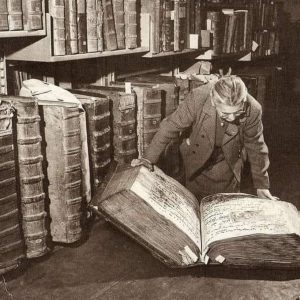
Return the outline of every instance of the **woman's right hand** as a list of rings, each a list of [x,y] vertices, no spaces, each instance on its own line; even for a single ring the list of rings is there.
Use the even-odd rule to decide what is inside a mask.
[[[148,160],[144,158],[141,158],[137,159],[133,159],[131,162],[131,166],[134,167],[140,166],[144,166],[152,172],[154,171],[154,165]]]

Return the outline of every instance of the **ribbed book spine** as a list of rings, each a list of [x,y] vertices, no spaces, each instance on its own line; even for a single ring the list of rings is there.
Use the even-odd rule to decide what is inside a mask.
[[[166,52],[175,50],[174,49],[174,20],[171,16],[172,12],[174,9],[174,1],[170,0],[165,0],[163,3],[163,23],[162,25],[164,29],[163,32],[162,43],[163,51],[167,51]]]
[[[62,107],[57,105],[55,106],[43,106],[44,129],[45,140],[47,144],[45,150],[47,161],[47,175],[49,184],[48,189],[48,195],[50,203],[49,209],[51,220],[50,227],[52,240],[56,242],[71,243],[80,239],[82,235],[81,221],[82,215],[82,182],[81,159],[80,123],[78,107]]]
[[[113,12],[113,8],[112,1],[110,0],[104,0],[102,1],[103,9],[103,23],[104,37],[104,41],[105,49],[108,50],[116,50],[117,48],[117,38],[116,34],[114,17]]]
[[[18,267],[19,263],[19,260],[25,256],[24,244],[21,235],[21,227],[19,221],[19,213],[16,181],[15,158],[14,151],[12,125],[12,116],[13,116],[11,104],[5,101],[1,97],[0,112],[0,275]]]
[[[9,30],[13,31],[16,30],[22,30],[23,28],[23,22],[22,5],[22,1],[20,0],[9,0],[7,1],[8,13],[8,18]]]
[[[23,9],[23,15],[24,29],[30,31],[43,29],[43,14],[42,1],[40,0],[31,0],[23,1],[25,0],[22,1]]]
[[[94,195],[96,191],[101,185],[107,172],[109,166],[111,162],[110,123],[109,101],[107,97],[99,97],[77,94],[78,90],[76,90],[75,93],[71,91],[81,102],[86,112],[87,116],[87,124],[88,138],[89,154],[91,169],[92,191]]]
[[[66,54],[77,54],[78,52],[78,38],[77,17],[77,9],[76,0],[65,0],[65,25],[66,45]]]
[[[135,93],[127,94],[119,91],[118,96],[118,101],[113,103],[113,129],[114,159],[120,164],[126,163],[130,163],[132,159],[137,158],[137,143],[136,120],[136,102]]]
[[[104,35],[103,28],[104,16],[103,11],[102,0],[96,0],[97,21],[97,35],[98,47],[98,51],[101,52],[104,50],[104,44],[103,33]]]
[[[96,0],[87,0],[86,2],[86,6],[87,26],[87,52],[97,52],[98,50],[97,28],[97,19],[96,4]]]
[[[7,0],[0,0],[0,31],[5,31],[9,30],[8,17],[8,13]]]
[[[43,185],[43,179],[44,177],[42,165],[43,157],[41,153],[41,147],[40,120],[37,103],[34,99],[22,98],[15,98],[13,101],[17,114],[17,147],[19,167],[20,187],[22,214],[22,224],[26,247],[27,247],[26,254],[28,258],[38,257],[47,253],[46,238],[47,234],[46,227],[45,196]]]
[[[136,0],[124,0],[125,14],[125,37],[126,49],[130,49],[137,48],[137,4]]]
[[[113,0],[113,7],[114,13],[115,27],[116,31],[117,43],[118,49],[125,49],[125,19],[124,4],[124,0]]]
[[[151,52],[154,54],[156,54],[160,52],[160,36],[161,32],[160,13],[161,6],[160,5],[161,0],[155,0],[154,3],[154,7],[152,16],[153,20],[152,33],[152,43]]]
[[[87,51],[87,29],[86,10],[86,4],[85,0],[77,0],[77,19],[78,47],[78,52],[81,53],[86,53]]]
[[[53,54],[56,55],[64,55],[66,54],[65,39],[65,26],[64,5],[64,1],[62,0],[49,0],[49,10],[53,20]]]

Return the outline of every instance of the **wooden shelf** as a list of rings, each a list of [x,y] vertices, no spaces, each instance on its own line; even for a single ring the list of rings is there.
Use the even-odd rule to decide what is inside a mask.
[[[242,60],[246,55],[250,53],[250,51],[245,51],[237,53],[227,53],[218,55],[214,55],[212,49],[208,50],[203,54],[199,55],[196,59],[201,60],[215,61],[220,60]]]
[[[142,57],[147,58],[156,58],[161,57],[172,56],[188,54],[196,54],[200,52],[203,52],[203,49],[185,49],[181,51],[178,51],[162,52],[155,54],[149,52]]]
[[[20,61],[43,62],[60,62],[77,60],[97,58],[113,56],[122,55],[127,55],[139,53],[144,53],[149,51],[149,48],[143,47],[132,49],[126,49],[110,51],[98,52],[79,54],[56,56],[52,55],[52,45],[51,28],[51,24],[50,15],[46,13],[47,36],[40,38],[36,38],[32,40],[24,39],[20,39],[13,43],[8,43],[5,46],[6,52],[6,56],[7,60],[12,61]]]

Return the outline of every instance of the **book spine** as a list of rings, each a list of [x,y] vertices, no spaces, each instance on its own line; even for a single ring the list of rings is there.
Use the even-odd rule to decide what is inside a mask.
[[[65,27],[66,49],[66,54],[68,55],[73,54],[77,54],[78,52],[78,41],[77,20],[77,9],[76,0],[65,0]]]
[[[105,49],[108,50],[116,50],[117,48],[117,39],[114,19],[112,1],[110,0],[104,0],[102,1],[103,9],[103,19],[104,39]]]
[[[114,13],[115,27],[116,31],[117,43],[118,49],[125,49],[125,19],[124,4],[124,0],[113,0],[113,7]]]
[[[86,3],[86,7],[87,27],[87,52],[96,52],[98,51],[98,47],[97,26],[97,17],[96,4],[96,0],[87,0]]]
[[[45,140],[50,147],[45,148],[48,166],[47,173],[49,183],[48,190],[50,202],[50,210],[51,221],[50,225],[52,240],[56,242],[72,243],[80,239],[82,235],[82,229],[80,223],[82,216],[82,186],[81,153],[80,126],[79,111],[77,107],[43,106],[44,130]],[[60,143],[55,142],[59,139]]]
[[[65,55],[66,53],[65,42],[66,42],[65,37],[65,31],[64,2],[63,0],[50,0],[49,3],[49,7],[50,15],[52,16],[53,20],[53,49],[54,55]]]
[[[39,30],[43,29],[43,14],[42,1],[40,0],[33,0],[25,1],[23,0],[23,11],[24,29],[29,30],[27,31]]]
[[[117,103],[113,103],[113,130],[114,134],[113,138],[114,150],[114,159],[120,164],[126,163],[130,163],[132,159],[137,158],[137,144],[136,121],[136,99],[134,94],[127,94],[120,91]]]
[[[160,2],[162,1],[158,0],[154,0],[153,18],[152,39],[152,48],[151,50],[153,54],[156,54],[160,52],[160,30],[161,26],[160,21],[160,8],[161,10]]]
[[[213,33],[213,51],[214,55],[217,55],[222,54],[223,50],[224,30],[224,14],[221,12],[214,11],[210,11],[208,12],[207,13],[207,19],[211,21],[211,29]]]
[[[172,12],[174,8],[174,2],[171,0],[165,0],[163,3],[163,26],[164,28],[162,41],[163,39],[163,51],[173,51],[174,47],[174,21],[171,17]]]
[[[0,0],[0,31],[5,31],[9,30],[8,17],[8,13],[7,0]]]
[[[22,30],[23,28],[23,19],[22,8],[22,4],[21,0],[9,0],[7,1],[8,13],[8,18],[9,30],[11,31],[18,30]]]
[[[19,259],[24,258],[25,254],[24,244],[22,240],[21,231],[21,227],[19,221],[19,214],[16,176],[14,148],[13,139],[12,121],[13,113],[11,103],[1,100],[0,109],[0,226],[0,250],[1,256],[0,275],[18,267],[19,263]]]
[[[104,50],[103,30],[103,17],[104,19],[103,11],[102,0],[96,0],[97,21],[97,33],[98,47],[98,51],[101,52]]]
[[[189,3],[189,13],[190,11],[189,16],[190,14],[189,21],[189,33],[193,34],[197,33],[195,31],[195,21],[196,5],[196,0],[190,0]]]
[[[189,18],[187,12],[188,5],[188,1],[186,0],[179,0],[179,51],[181,51],[186,48],[187,48],[187,44],[189,33]]]
[[[180,9],[179,0],[174,0],[174,51],[179,51],[180,49],[180,24],[179,15]]]
[[[26,254],[28,258],[38,257],[47,253],[46,237],[47,237],[46,225],[45,196],[43,185],[43,179],[44,177],[42,165],[43,157],[41,153],[41,148],[40,119],[37,101],[33,100],[27,100],[17,99],[13,102],[17,113],[17,147],[19,167],[20,186],[22,215],[22,224],[26,247]]]
[[[137,0],[124,0],[125,16],[125,41],[126,49],[132,49],[137,48]]]
[[[85,0],[77,0],[77,27],[78,37],[77,35],[78,41],[78,52],[81,53],[86,53],[87,51],[87,28],[86,9],[86,4]]]
[[[231,15],[229,20],[228,29],[228,33],[227,44],[226,53],[231,53],[232,46],[234,41],[234,34],[236,26],[236,20],[237,16],[235,15]]]
[[[2,94],[6,95],[7,93],[7,84],[6,67],[6,62],[4,53],[5,52],[0,50],[0,94]]]

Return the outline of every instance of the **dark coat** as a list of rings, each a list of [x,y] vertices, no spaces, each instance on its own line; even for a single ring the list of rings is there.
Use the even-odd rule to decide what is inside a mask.
[[[210,93],[212,86],[208,84],[192,91],[174,113],[162,121],[159,130],[153,139],[146,153],[145,157],[155,164],[158,160],[160,155],[164,150],[166,146],[177,134],[191,128],[191,133],[189,137],[190,145],[184,142],[181,148],[185,165],[186,178],[191,178],[207,161],[210,157],[214,148],[215,143],[216,121],[217,116],[215,107],[212,105]],[[250,162],[254,188],[269,189],[269,179],[267,171],[269,164],[268,149],[264,141],[263,132],[261,105],[248,93],[247,100],[249,104],[246,116],[239,125],[229,124],[224,135],[222,146],[223,153],[228,164],[232,170],[239,183],[240,181],[244,155],[246,154]]]

